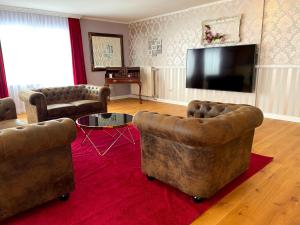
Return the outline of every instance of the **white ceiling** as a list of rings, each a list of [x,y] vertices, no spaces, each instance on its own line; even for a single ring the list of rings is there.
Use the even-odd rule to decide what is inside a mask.
[[[216,2],[221,0],[0,0],[0,5],[28,8],[33,9],[50,11],[72,15],[76,15],[84,17],[91,17],[108,20],[123,22],[130,22],[163,14],[185,9],[203,4]]]

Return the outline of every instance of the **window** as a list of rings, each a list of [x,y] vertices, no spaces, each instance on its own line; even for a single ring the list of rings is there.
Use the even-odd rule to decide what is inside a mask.
[[[0,37],[2,48],[9,94],[15,100],[18,113],[25,112],[23,104],[18,98],[18,94],[21,90],[45,87],[73,85],[72,58],[68,22],[67,18],[26,13],[16,12],[0,11]]]

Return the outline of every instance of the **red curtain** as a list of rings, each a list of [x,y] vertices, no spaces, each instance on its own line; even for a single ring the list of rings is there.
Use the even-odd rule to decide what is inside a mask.
[[[83,51],[82,40],[81,32],[80,23],[79,19],[69,18],[68,18],[70,37],[72,54],[73,74],[74,80],[74,84],[76,85],[81,84],[85,84],[87,83],[86,74],[85,68]]]
[[[0,98],[8,97],[8,91],[5,72],[4,66],[4,62],[2,53],[1,42],[0,44]]]

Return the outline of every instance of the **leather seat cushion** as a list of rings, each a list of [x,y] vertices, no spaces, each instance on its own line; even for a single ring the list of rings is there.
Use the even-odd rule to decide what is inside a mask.
[[[62,103],[60,104],[51,104],[47,106],[48,116],[48,117],[55,118],[70,116],[76,113],[76,106],[73,105],[68,103]]]
[[[13,127],[22,126],[26,124],[26,123],[23,122],[17,119],[10,119],[12,120],[8,120],[0,121],[0,130],[3,129],[11,128]]]
[[[74,101],[69,103],[73,105],[76,107],[76,112],[79,113],[86,112],[88,115],[89,111],[90,113],[99,112],[103,111],[103,105],[100,101],[94,100],[77,100],[79,101]]]

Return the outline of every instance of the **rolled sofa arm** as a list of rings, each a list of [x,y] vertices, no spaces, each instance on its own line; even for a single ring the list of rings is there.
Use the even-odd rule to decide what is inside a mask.
[[[223,144],[239,136],[244,132],[251,130],[258,126],[262,123],[263,117],[261,111],[253,107],[250,109],[246,106],[238,109],[232,112],[226,113],[213,118],[196,118],[192,117],[188,118],[184,118],[148,112],[138,112],[134,117],[133,123],[136,125],[141,132],[150,134],[159,137],[164,138],[191,146],[207,146]]]
[[[74,121],[70,119],[66,118],[48,121],[35,124],[31,124],[17,127],[13,128],[4,129],[0,131],[0,162],[6,160],[16,158],[20,158],[37,153],[51,149],[60,147],[68,145],[75,139],[76,135],[76,127]]]
[[[30,123],[34,123],[47,120],[47,104],[46,97],[43,93],[30,90],[25,90],[27,91],[22,91],[19,93],[19,97],[25,104],[26,111],[29,124]]]
[[[17,117],[15,104],[12,98],[8,97],[6,98],[4,98],[0,99],[0,121],[5,120],[16,119]]]
[[[85,85],[85,87],[88,91],[88,94],[89,98],[94,99],[96,99],[102,102],[104,106],[106,112],[107,110],[107,100],[110,95],[110,88],[105,86],[86,85]]]
[[[22,101],[30,103],[32,105],[38,106],[36,105],[41,104],[47,105],[46,104],[46,99],[45,95],[40,92],[38,92],[30,90],[24,90],[26,91],[22,91],[19,93],[19,97]]]

